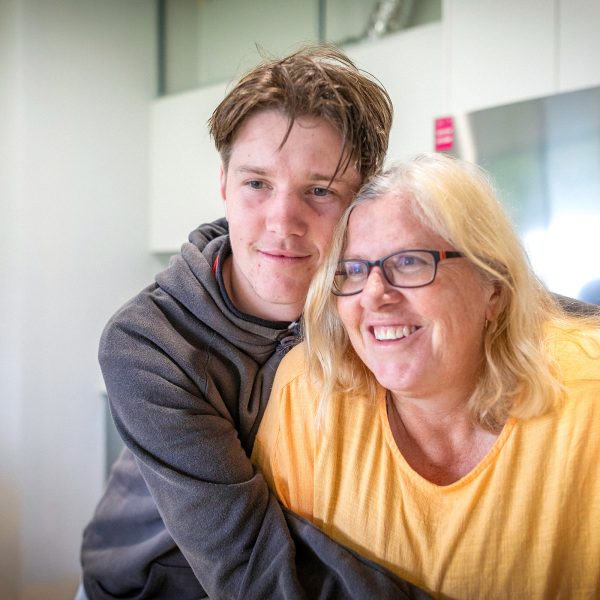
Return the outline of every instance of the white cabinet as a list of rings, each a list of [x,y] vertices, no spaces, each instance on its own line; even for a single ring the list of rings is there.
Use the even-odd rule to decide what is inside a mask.
[[[555,88],[555,25],[556,13],[555,0],[445,0],[444,5],[445,55],[448,86],[448,112],[455,114],[551,94]]]
[[[411,29],[385,37],[379,40],[348,47],[347,52],[360,68],[374,75],[384,86],[392,99],[394,110],[394,115],[388,151],[388,163],[407,158],[419,152],[434,151],[434,136],[433,129],[434,119],[443,113],[442,42],[442,27],[439,22]]]
[[[214,110],[225,94],[225,83],[182,94],[165,97],[154,101],[151,112],[150,171],[150,249],[154,252],[172,252],[178,250],[183,242],[187,241],[187,235],[198,225],[224,216],[224,209],[219,190],[220,158],[208,134],[207,121]]]
[[[445,64],[447,87],[447,112],[457,114],[588,87],[600,85],[600,0],[466,0],[444,0],[443,11]]]
[[[558,41],[558,91],[568,91],[600,85],[600,0],[559,0]]]

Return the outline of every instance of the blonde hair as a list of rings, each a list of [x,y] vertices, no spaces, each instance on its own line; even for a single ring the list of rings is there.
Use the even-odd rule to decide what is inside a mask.
[[[532,271],[525,252],[485,173],[475,165],[440,154],[423,154],[409,162],[396,165],[364,185],[338,224],[328,256],[316,275],[309,290],[303,317],[308,365],[313,387],[321,396],[321,414],[328,397],[339,392],[374,395],[376,383],[373,375],[355,353],[337,312],[336,299],[331,293],[334,272],[345,246],[349,217],[355,207],[391,194],[410,199],[414,213],[425,226],[442,237],[474,265],[485,280],[494,282],[500,294],[500,308],[497,319],[484,330],[484,357],[481,375],[468,404],[473,421],[489,431],[498,431],[510,414],[524,419],[543,414],[561,394],[562,386],[548,343],[549,325],[576,340],[591,327],[600,327],[600,316],[578,317],[565,314]]]

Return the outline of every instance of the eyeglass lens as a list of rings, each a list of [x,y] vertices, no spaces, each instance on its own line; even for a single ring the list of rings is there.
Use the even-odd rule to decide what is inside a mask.
[[[407,251],[396,253],[378,261],[356,260],[346,260],[339,263],[334,280],[334,291],[339,294],[346,295],[360,292],[364,288],[372,267],[377,266],[381,267],[388,282],[392,285],[400,287],[419,287],[431,283],[434,279],[436,267],[436,259],[433,253],[426,251]]]

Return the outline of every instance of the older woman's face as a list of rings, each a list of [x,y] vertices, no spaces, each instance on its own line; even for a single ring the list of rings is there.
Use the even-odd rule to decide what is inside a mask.
[[[373,267],[362,293],[337,299],[337,308],[355,351],[383,386],[402,395],[421,397],[454,391],[468,395],[473,387],[483,355],[484,320],[493,318],[497,295],[492,284],[485,283],[474,267],[464,258],[452,258],[439,263],[435,281],[426,287],[409,289],[392,287],[385,279],[379,267]],[[351,215],[348,227],[347,245],[342,258],[367,259],[374,260],[405,249],[455,250],[442,238],[423,226],[413,215],[408,200],[388,194],[379,200],[358,206]]]

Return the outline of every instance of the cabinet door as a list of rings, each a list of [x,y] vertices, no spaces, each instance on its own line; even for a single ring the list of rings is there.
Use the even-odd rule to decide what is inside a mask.
[[[559,91],[568,91],[600,85],[600,0],[559,0],[558,38],[558,63]]]
[[[555,91],[555,29],[556,8],[553,0],[444,0],[444,10],[445,42],[450,112],[457,113],[481,109],[550,94]]]

